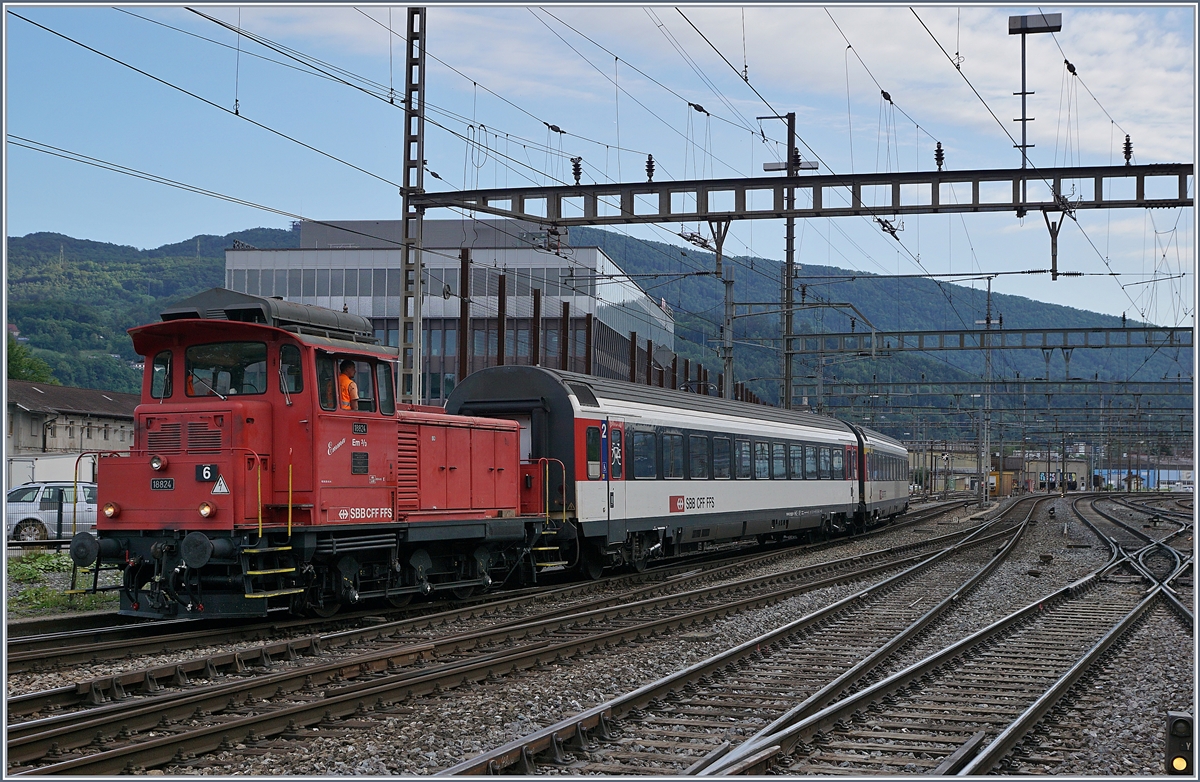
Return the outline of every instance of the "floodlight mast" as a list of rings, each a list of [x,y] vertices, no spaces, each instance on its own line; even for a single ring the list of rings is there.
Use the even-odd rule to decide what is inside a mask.
[[[1027,149],[1031,146],[1027,142],[1027,122],[1031,121],[1027,116],[1027,95],[1035,93],[1027,92],[1026,65],[1026,34],[1049,33],[1062,31],[1062,14],[1040,14],[1009,17],[1009,35],[1021,34],[1021,92],[1016,94],[1021,95],[1021,118],[1017,121],[1021,122],[1021,136],[1022,170],[1027,168]],[[1022,219],[1026,213],[1024,206],[1026,199],[1026,179],[1021,179],[1021,203],[1015,213]]]

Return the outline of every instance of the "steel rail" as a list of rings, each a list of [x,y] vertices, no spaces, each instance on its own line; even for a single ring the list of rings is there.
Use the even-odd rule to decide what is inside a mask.
[[[948,555],[950,548],[897,575],[718,655],[605,703],[592,708],[439,772],[439,776],[501,773],[515,765],[525,769],[532,769],[535,755],[544,752],[560,752],[564,746],[571,743],[580,748],[587,746],[592,731],[606,737],[611,719],[646,704],[703,676],[709,675],[728,665],[759,653],[760,646],[773,644],[803,631],[862,601],[867,595],[907,579]],[[1002,533],[979,537],[970,542],[965,540],[953,548],[960,549],[970,543],[982,545],[990,542],[1003,534],[1015,534],[1015,528]]]
[[[930,656],[811,715],[802,720],[772,734],[769,742],[773,752],[763,754],[752,764],[742,764],[739,773],[758,773],[764,771],[775,757],[789,754],[805,737],[830,728],[870,703],[911,685],[926,677],[931,677],[955,660],[1048,611],[1054,611],[1062,605],[1095,589],[1101,583],[1100,570],[1095,572],[1042,598]],[[716,775],[723,774],[732,763],[724,762],[708,768],[705,774]],[[769,737],[763,737],[756,747],[761,749]]]
[[[738,773],[734,768],[746,764],[746,768],[757,766],[764,758],[745,764],[749,759],[760,754],[768,747],[776,744],[775,735],[826,707],[855,683],[861,682],[868,673],[876,668],[889,656],[914,637],[955,603],[966,596],[986,578],[1013,549],[1041,503],[1051,501],[1046,498],[1038,498],[1032,504],[1018,532],[988,564],[965,584],[933,608],[917,622],[806,700],[748,738],[723,758],[719,764],[712,764],[698,773],[704,776]]]
[[[985,774],[994,769],[1004,756],[1018,744],[1024,737],[1053,707],[1088,670],[1094,666],[1113,645],[1124,639],[1150,611],[1163,595],[1162,587],[1156,587],[1131,611],[1115,625],[1065,673],[957,773],[962,776]]]
[[[129,623],[107,628],[99,627],[70,632],[60,632],[54,622],[55,631],[47,634],[29,634],[8,640],[7,659],[10,672],[44,668],[50,665],[125,657],[132,651],[130,642],[140,640],[140,645],[159,646],[165,650],[191,647],[208,637],[219,643],[274,636],[289,630],[310,625],[340,626],[380,614],[379,607],[327,619],[237,622],[238,627],[222,638],[213,635],[222,631],[203,620],[187,619]],[[791,555],[798,551],[822,550],[843,543],[844,538],[812,544],[789,545],[747,558],[744,549],[731,558],[725,551],[715,557],[693,557],[639,574],[619,574],[598,580],[547,589],[543,587],[509,590],[469,601],[468,609],[474,605],[510,606],[531,598],[541,600],[588,594],[620,582],[645,582],[694,572],[698,568],[706,570],[727,570]],[[924,522],[962,506],[962,502],[953,501],[918,510],[895,524],[875,528],[864,534],[871,537]],[[445,601],[432,604],[435,608],[464,601]],[[92,639],[75,648],[71,642],[79,639]],[[190,629],[177,633],[169,632],[181,626]]]
[[[464,619],[480,618],[512,608],[525,608],[531,601],[542,602],[549,598],[582,595],[624,580],[647,581],[646,573],[549,590],[533,590],[516,597],[482,603],[464,608],[337,632],[267,642],[253,648],[215,654],[83,681],[52,690],[9,697],[7,706],[10,716],[25,715],[51,707],[69,707],[85,701],[97,706],[107,700],[123,699],[128,689],[155,692],[159,684],[180,680],[197,675],[210,678],[215,670],[228,669],[241,672],[247,664],[262,664],[285,655],[289,658],[317,653],[333,645],[366,641],[406,629],[413,631]],[[593,608],[626,604],[639,597],[676,589],[683,583],[721,578],[750,567],[784,559],[813,549],[792,547],[750,557],[725,558],[708,568],[684,570],[682,566],[659,571],[665,578],[622,594],[605,596],[559,608],[541,611],[538,615],[544,620]],[[914,543],[869,552],[858,557],[884,556],[888,554],[934,547],[967,533],[966,529]],[[73,653],[76,658],[87,660],[103,655],[94,645]],[[949,509],[943,506],[905,523],[911,525],[935,518]],[[195,646],[198,636],[185,634],[181,646]],[[528,616],[509,623],[496,622],[497,628],[530,621]],[[106,644],[98,648],[113,651],[130,648]],[[817,544],[817,549],[829,549],[825,544]],[[962,503],[947,503],[957,508]]]
[[[420,671],[388,676],[388,683],[366,682],[338,688],[320,703],[331,706],[331,713],[341,717],[361,704],[346,705],[358,695],[381,697],[398,689],[430,691],[435,687],[448,686],[516,668],[528,668],[563,655],[577,654],[581,648],[590,648],[701,621],[773,602],[796,593],[838,581],[835,577],[824,582],[791,587],[765,595],[752,596],[720,606],[704,609],[556,644],[540,641],[516,652],[502,652],[467,661],[440,666],[434,671]],[[152,765],[170,761],[174,755],[163,757],[163,742],[158,740],[98,754],[93,762],[88,757],[68,760],[37,769],[13,771],[17,774],[88,770],[89,774],[124,769],[120,764],[113,765],[113,752],[123,753],[127,763]],[[220,706],[233,694],[235,685],[215,688],[211,693],[182,698],[175,704],[149,703],[141,709],[125,709],[116,714],[127,729],[144,730],[155,718],[178,719],[206,706]],[[16,738],[10,726],[9,758],[21,762],[42,757],[42,753],[54,754],[53,743],[77,745],[105,722],[99,719],[94,722],[60,727]],[[298,705],[259,717],[246,718],[223,726],[230,736],[243,728],[268,731],[280,727],[278,715],[285,712],[299,723],[312,722],[310,709]],[[279,677],[290,676],[298,680],[317,674],[310,668],[242,685],[252,693],[271,695],[273,689],[286,695]],[[180,742],[197,742],[204,752],[212,749],[209,732],[204,729],[190,732]],[[389,652],[371,653],[375,671],[383,672],[391,669],[386,660]],[[362,657],[329,665],[331,669],[356,668],[369,664]],[[423,648],[391,650],[391,655],[428,653],[429,643]],[[867,571],[891,569],[901,565],[895,562],[871,566]],[[668,596],[651,602],[679,601],[679,596]],[[44,720],[38,727],[49,726]]]

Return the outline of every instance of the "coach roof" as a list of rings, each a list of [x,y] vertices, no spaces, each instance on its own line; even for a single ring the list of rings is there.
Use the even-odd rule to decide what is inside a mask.
[[[546,390],[546,383],[533,381],[532,374],[555,380],[563,392],[572,394],[584,410],[607,401],[644,404],[690,412],[743,417],[850,433],[852,428],[841,421],[824,416],[709,396],[540,367],[510,366],[485,369],[471,375],[453,391],[449,407],[478,408],[465,398],[468,393],[479,402],[485,398],[501,400],[504,387],[524,396]],[[528,382],[512,383],[514,375],[527,375]],[[481,375],[468,386],[466,382]],[[507,374],[506,382],[499,379]]]

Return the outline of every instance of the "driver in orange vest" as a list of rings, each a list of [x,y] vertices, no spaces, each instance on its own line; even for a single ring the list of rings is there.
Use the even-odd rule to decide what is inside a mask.
[[[356,382],[354,380],[356,372],[356,366],[354,361],[347,359],[340,364],[340,373],[338,378],[339,386],[339,397],[341,409],[348,410],[356,409],[359,396]]]

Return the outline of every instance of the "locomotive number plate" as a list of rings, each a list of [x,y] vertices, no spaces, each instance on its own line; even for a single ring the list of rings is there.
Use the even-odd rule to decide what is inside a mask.
[[[155,478],[150,480],[150,486],[152,490],[160,491],[169,490],[175,490],[174,478]]]
[[[213,464],[200,464],[195,466],[196,474],[196,481],[201,482],[213,482],[217,481],[219,474],[219,465]]]
[[[367,434],[367,423],[352,423],[352,434]]]

